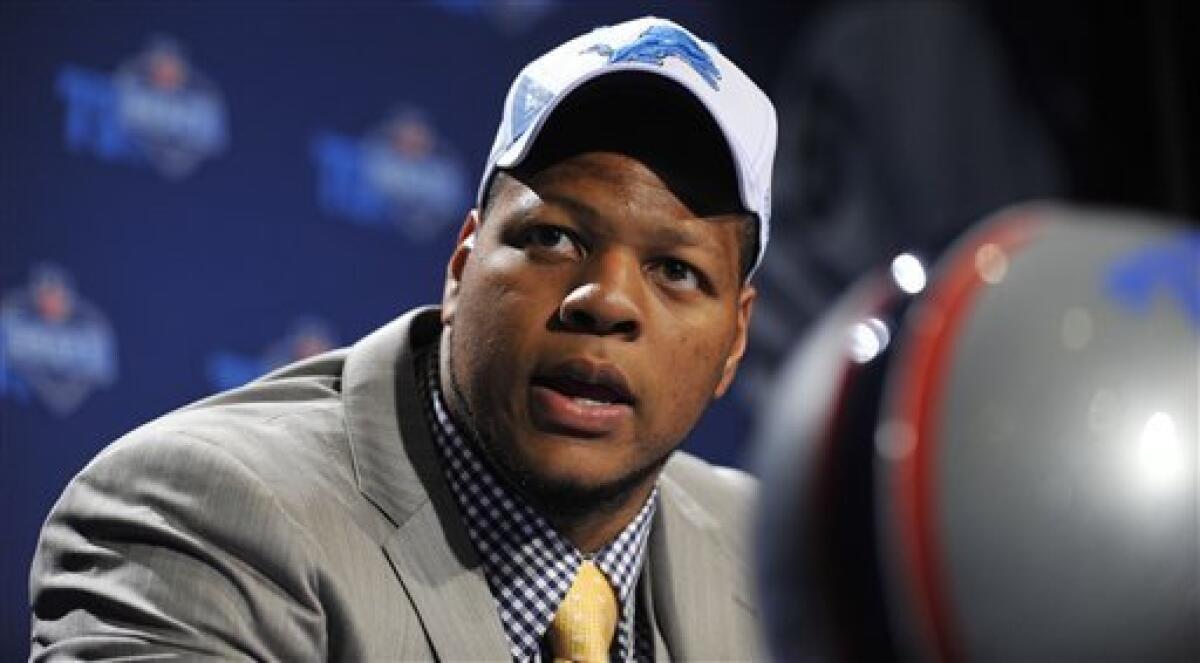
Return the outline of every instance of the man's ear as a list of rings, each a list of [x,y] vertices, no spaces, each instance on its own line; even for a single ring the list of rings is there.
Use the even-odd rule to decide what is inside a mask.
[[[747,284],[742,287],[739,295],[736,334],[728,355],[722,368],[722,374],[714,393],[714,398],[720,398],[727,392],[735,376],[739,364],[745,352],[748,338],[748,328],[754,301],[756,297],[756,290],[751,284]]]
[[[475,246],[477,232],[480,226],[479,209],[471,209],[466,215],[453,252],[447,265],[441,312],[441,320],[444,326],[452,324],[455,313],[462,279],[469,257]]]

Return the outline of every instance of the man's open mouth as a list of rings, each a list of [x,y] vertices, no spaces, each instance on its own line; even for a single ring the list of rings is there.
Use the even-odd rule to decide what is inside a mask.
[[[588,405],[632,404],[632,399],[626,390],[600,382],[591,382],[563,376],[553,377],[535,378],[532,384],[554,390],[567,397]]]
[[[636,401],[623,375],[613,367],[584,360],[572,360],[558,365],[535,376],[531,382],[531,405],[535,421],[544,428],[570,435],[599,436],[614,432],[630,416]]]

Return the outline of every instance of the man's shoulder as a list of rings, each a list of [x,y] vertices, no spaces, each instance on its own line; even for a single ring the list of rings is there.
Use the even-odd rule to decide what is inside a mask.
[[[123,436],[102,450],[82,474],[104,468],[109,472],[131,463],[144,467],[146,459],[163,458],[173,474],[186,475],[210,471],[215,464],[237,466],[239,470],[269,486],[284,487],[312,479],[314,473],[335,473],[350,466],[340,388],[340,371],[347,351],[339,350],[290,365],[239,388],[208,397],[160,417]]]
[[[691,507],[699,509],[722,527],[743,528],[757,499],[758,480],[742,470],[716,465],[686,452],[676,451],[663,470],[662,476],[667,498],[687,501]]]
[[[663,515],[658,533],[657,563],[671,567],[673,591],[680,593],[673,618],[686,622],[692,618],[704,623],[703,633],[692,633],[697,640],[691,657],[726,660],[754,660],[757,619],[750,579],[752,553],[749,534],[759,482],[746,472],[712,464],[687,453],[675,452],[660,476],[660,511]],[[697,589],[696,583],[705,584],[705,589]]]
[[[334,350],[287,365],[241,387],[210,396],[155,419],[106,446],[72,481],[63,495],[74,494],[81,483],[130,498],[141,487],[156,485],[200,493],[221,482],[234,483],[303,520],[346,509],[369,520],[378,515],[368,492],[379,483],[408,496],[407,506],[420,499],[420,487],[399,488],[393,484],[411,477],[404,470],[408,457],[402,447],[422,442],[401,435],[402,421],[421,415],[412,381],[399,379],[406,366],[411,370],[411,351],[435,339],[439,323],[436,309],[420,308],[403,315],[347,348]]]
[[[396,528],[361,489],[347,425],[352,408],[343,385],[347,352],[336,351],[283,368],[245,386],[187,406],[140,427],[106,447],[68,485],[46,519],[30,571],[35,648],[61,646],[63,651],[130,652],[135,647],[175,648],[208,658],[248,657],[305,660],[328,656],[332,630],[347,639],[337,646],[390,648],[397,640],[371,632],[368,614],[399,610],[398,629],[412,628],[416,616],[402,611],[408,604],[401,588],[387,583],[395,574],[381,550]],[[73,601],[70,619],[57,607]],[[414,648],[393,650],[424,652],[422,640]],[[85,576],[77,572],[82,567],[100,570]],[[387,439],[379,444],[394,447],[402,441]],[[337,608],[326,613],[325,600]]]

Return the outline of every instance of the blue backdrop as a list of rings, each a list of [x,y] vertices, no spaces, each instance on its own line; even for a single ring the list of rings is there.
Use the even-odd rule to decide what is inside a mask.
[[[6,5],[0,8],[0,487],[5,523],[0,529],[0,659],[23,657],[28,649],[27,572],[40,522],[66,482],[105,444],[148,419],[217,390],[239,384],[278,364],[356,339],[412,306],[439,300],[444,264],[491,142],[506,87],[521,64],[569,36],[591,27],[651,12],[681,21],[738,58],[737,45],[725,43],[712,5],[524,2],[460,2],[348,4]],[[692,450],[718,461],[737,464],[748,417],[734,397],[715,405],[687,443]]]

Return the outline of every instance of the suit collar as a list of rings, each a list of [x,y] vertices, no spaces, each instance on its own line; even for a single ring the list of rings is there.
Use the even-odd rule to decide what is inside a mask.
[[[439,660],[477,660],[493,658],[508,647],[479,560],[466,533],[444,479],[422,409],[413,364],[415,350],[439,339],[440,315],[436,307],[412,310],[358,342],[350,351],[342,375],[343,402],[354,473],[360,491],[397,527],[383,547],[412,601]]]
[[[437,340],[439,325],[437,309],[425,308],[411,311],[365,337],[350,349],[342,375],[342,390],[347,432],[355,475],[360,491],[399,527],[429,499],[430,469],[436,470],[436,463],[416,392],[412,363],[415,349]]]

